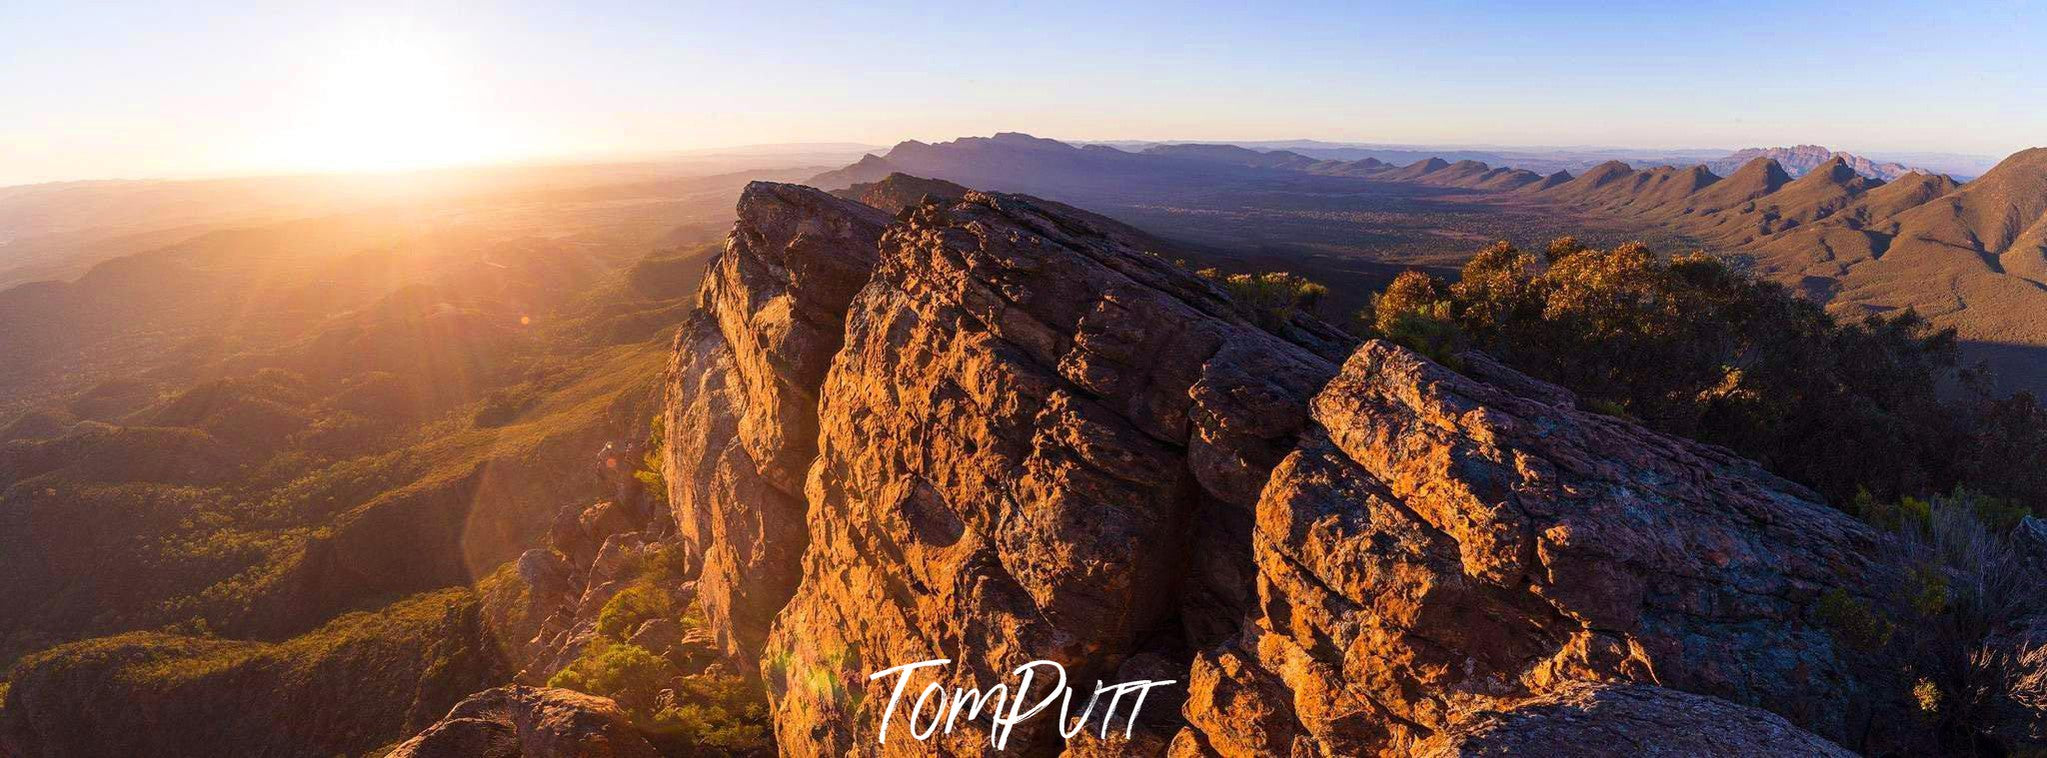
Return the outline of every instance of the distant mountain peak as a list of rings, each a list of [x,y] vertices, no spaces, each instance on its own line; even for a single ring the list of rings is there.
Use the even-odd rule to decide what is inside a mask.
[[[1073,149],[1071,145],[1053,139],[1036,137],[1023,132],[998,132],[988,139],[991,143],[1046,148]]]
[[[1820,145],[1802,144],[1791,147],[1749,148],[1737,151],[1707,164],[1710,169],[1723,174],[1757,158],[1769,158],[1778,162],[1783,170],[1793,177],[1802,176],[1835,161],[1862,176],[1887,181],[1912,173],[1933,173],[1928,171],[1895,163],[1881,163],[1848,153],[1838,153]]]

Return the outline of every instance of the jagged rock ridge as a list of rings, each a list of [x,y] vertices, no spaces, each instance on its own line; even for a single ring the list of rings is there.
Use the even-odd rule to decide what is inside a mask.
[[[753,183],[739,201],[740,220],[702,286],[697,309],[679,333],[669,375],[664,468],[680,538],[703,568],[697,585],[702,606],[721,643],[744,671],[757,663],[771,622],[795,590],[800,566],[792,557],[802,555],[809,541],[803,488],[817,444],[817,397],[830,359],[840,350],[847,304],[868,278],[875,261],[875,244],[888,217],[872,208],[801,186]]]
[[[1472,379],[1387,343],[1371,341],[1313,401],[1315,425],[1272,476],[1261,498],[1255,539],[1263,613],[1238,640],[1196,660],[1194,703],[1231,703],[1231,708],[1189,708],[1193,730],[1181,740],[1228,754],[1401,755],[1482,712],[1509,710],[1584,682],[1641,682],[1758,705],[1834,740],[1860,740],[1884,728],[1876,714],[1900,706],[1887,670],[1807,617],[1807,609],[1829,588],[1862,594],[1897,581],[1873,530],[1816,502],[1809,493],[1725,452],[1575,409],[1570,396],[1475,355],[1465,359]],[[1858,594],[1859,602],[1883,604],[1882,597]]]
[[[1208,283],[1089,224],[1022,197],[971,193],[958,202],[925,205],[911,211],[881,239],[881,263],[847,318],[847,338],[822,391],[820,453],[808,487],[813,541],[798,594],[778,619],[767,666],[782,747],[788,754],[837,754],[873,739],[878,720],[848,709],[852,702],[885,702],[888,692],[864,675],[897,663],[947,657],[963,662],[948,684],[986,687],[1033,658],[1059,661],[1083,682],[1186,653],[1187,645],[1220,637],[1249,605],[1244,531],[1262,476],[1303,420],[1301,401],[1332,371],[1333,342],[1293,344],[1251,325]],[[958,732],[946,745],[965,753],[987,738],[977,730]],[[819,676],[865,696],[813,684]]]
[[[755,655],[785,755],[981,753],[986,726],[967,726],[925,742],[874,743],[887,694],[867,674],[920,659],[954,659],[939,680],[949,687],[988,686],[1028,659],[1059,660],[1078,681],[1177,678],[1187,686],[1126,739],[1068,744],[1068,751],[1248,755],[1454,754],[1487,744],[1553,744],[1570,730],[1631,729],[1639,740],[1675,740],[1688,724],[1731,719],[1759,730],[1714,745],[1916,747],[1898,727],[1908,699],[1893,675],[1896,662],[1845,647],[1811,610],[1830,591],[1865,604],[1902,569],[1875,532],[1816,503],[1810,493],[1725,452],[1575,409],[1571,395],[1470,354],[1461,375],[1385,342],[1353,349],[1338,332],[1303,316],[1266,324],[1114,223],[1030,197],[972,192],[946,198],[912,177],[887,177],[853,194],[902,205],[893,224],[811,189],[762,185],[751,191],[726,257],[784,256],[797,249],[846,257],[832,293],[865,268],[872,272],[846,300],[785,293],[707,314],[680,338],[670,397],[668,468],[685,539],[699,555],[747,555],[743,569],[699,581],[699,590],[764,601],[788,590],[759,649],[751,646],[761,615],[722,614],[731,655]],[[809,325],[843,324],[842,339],[811,339],[801,365],[830,364],[813,391],[770,395],[772,409],[749,408],[737,354],[762,338],[717,330],[723,318],[779,336],[793,327],[784,314],[831,306]],[[813,444],[786,434],[757,454],[739,431],[746,412],[817,432]],[[756,462],[798,458],[812,450],[799,495]],[[801,542],[734,528],[802,517]],[[1054,750],[1058,738],[1040,727],[1012,738],[1025,751]],[[777,565],[801,567],[801,579],[758,590]],[[759,261],[720,261],[718,271],[744,271]],[[771,220],[818,213],[808,227]],[[705,283],[710,305],[730,280]]]
[[[567,690],[513,685],[480,692],[458,703],[441,721],[391,751],[386,758],[474,758],[480,756],[534,758],[655,758],[659,754],[637,731],[612,700]]]

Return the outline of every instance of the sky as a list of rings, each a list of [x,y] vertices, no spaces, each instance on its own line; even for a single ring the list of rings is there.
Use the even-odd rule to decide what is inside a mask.
[[[1870,152],[1936,151],[2000,156],[2047,142],[2046,4],[2014,1],[1766,3],[1483,2],[1337,3],[977,3],[603,2],[100,3],[89,0],[0,0],[0,185],[75,179],[180,177],[396,169],[542,158],[610,158],[733,145],[790,142],[892,143],[1016,131],[1072,140],[1317,140],[1412,144],[1589,145],[1641,148],[1730,148],[1807,143]]]

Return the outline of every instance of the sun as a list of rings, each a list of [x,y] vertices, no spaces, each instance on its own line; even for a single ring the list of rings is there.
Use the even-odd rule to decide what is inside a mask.
[[[462,62],[445,42],[409,29],[388,29],[339,44],[323,63],[323,75],[312,79],[311,106],[299,139],[300,162],[312,169],[344,171],[392,171],[467,163],[503,157],[502,130],[492,130],[475,105],[483,93],[461,73]]]

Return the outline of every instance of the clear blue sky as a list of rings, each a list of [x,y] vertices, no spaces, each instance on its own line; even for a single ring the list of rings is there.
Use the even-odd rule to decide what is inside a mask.
[[[609,155],[765,142],[927,140],[1011,130],[1072,139],[1263,139],[1724,148],[1812,142],[1849,150],[2004,153],[2047,142],[2047,5],[2017,2],[1674,3],[1614,9],[1605,3],[1309,3],[1281,9],[1242,4],[868,3],[860,7],[767,3],[415,3],[209,4],[8,0],[0,15],[0,184],[73,178],[201,175],[404,166],[531,156]]]

